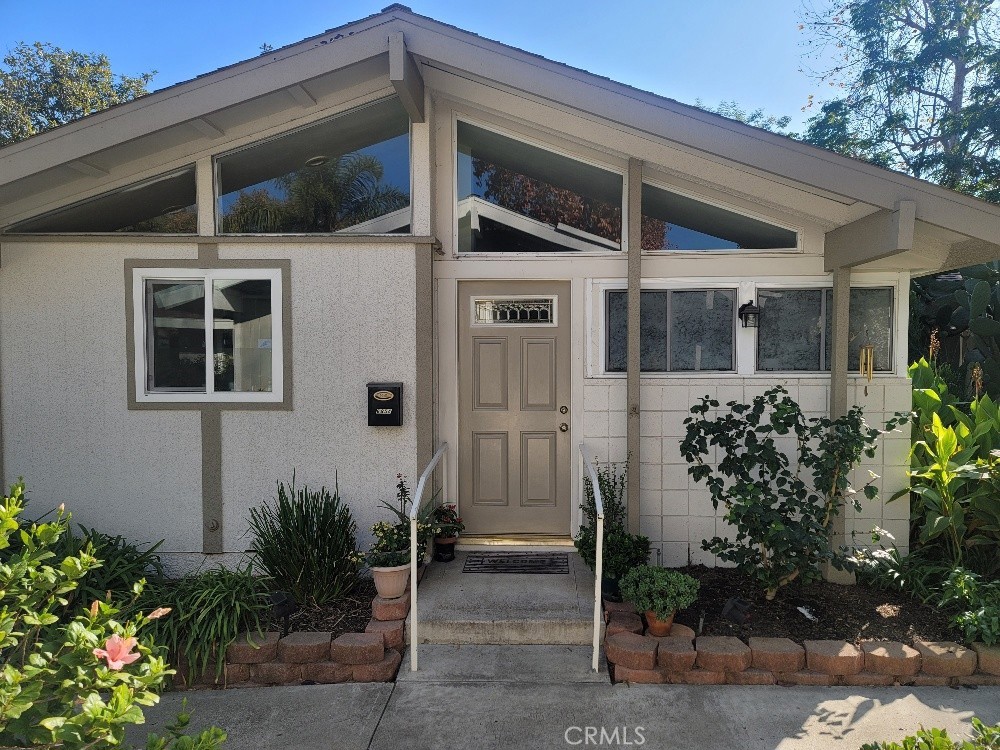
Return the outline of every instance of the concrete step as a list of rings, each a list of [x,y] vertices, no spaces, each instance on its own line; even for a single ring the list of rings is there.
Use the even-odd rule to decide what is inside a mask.
[[[601,650],[598,673],[592,670],[592,649],[586,646],[502,645],[421,645],[418,654],[418,671],[412,671],[409,651],[405,652],[396,682],[436,682],[565,684],[570,683],[608,683],[609,679],[606,660]]]
[[[482,645],[590,645],[593,638],[594,576],[575,552],[569,553],[569,574],[522,574],[462,573],[467,552],[457,552],[455,561],[447,563],[434,563],[429,566],[418,590],[418,640],[421,644]],[[407,643],[411,633],[408,621],[406,631]]]

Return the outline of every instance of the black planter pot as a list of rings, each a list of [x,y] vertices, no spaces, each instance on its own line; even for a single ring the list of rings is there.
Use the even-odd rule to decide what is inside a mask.
[[[434,549],[434,560],[438,562],[449,562],[455,560],[455,541],[453,538],[450,542],[444,543],[435,540]]]
[[[602,577],[601,585],[602,597],[608,601],[621,602],[622,598],[619,587],[619,583],[617,579]]]

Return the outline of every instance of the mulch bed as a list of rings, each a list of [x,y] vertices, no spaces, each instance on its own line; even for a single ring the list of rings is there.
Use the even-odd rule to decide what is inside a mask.
[[[862,584],[845,586],[824,582],[805,584],[794,582],[779,591],[774,600],[767,601],[762,590],[748,577],[731,568],[709,568],[702,566],[691,566],[680,570],[700,580],[701,585],[697,602],[686,610],[677,613],[675,620],[699,632],[699,619],[704,618],[701,635],[730,635],[745,640],[750,637],[786,637],[796,641],[833,639],[859,643],[872,640],[890,640],[909,643],[915,638],[930,640],[956,640],[959,635],[949,627],[947,614],[898,592],[874,590]],[[722,618],[720,614],[726,601],[735,596],[751,602],[750,619],[741,625]],[[815,623],[797,610],[804,606],[818,619]]]
[[[304,606],[290,618],[289,632],[331,632],[333,638],[347,632],[363,632],[372,615],[372,601],[376,594],[374,583],[371,579],[364,578],[347,597],[324,605],[314,606]],[[280,632],[282,628],[282,620],[276,619],[271,622],[266,629]]]

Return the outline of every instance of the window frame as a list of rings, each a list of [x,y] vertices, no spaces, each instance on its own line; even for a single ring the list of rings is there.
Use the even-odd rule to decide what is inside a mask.
[[[873,376],[893,376],[897,370],[897,337],[899,332],[896,326],[899,314],[899,284],[894,282],[882,282],[871,280],[864,283],[851,283],[850,290],[863,289],[890,290],[892,294],[892,304],[890,304],[888,369],[880,369],[874,370]],[[817,291],[821,292],[821,312],[823,316],[823,324],[821,332],[819,357],[821,365],[825,364],[826,354],[826,325],[831,305],[827,302],[828,290],[832,296],[832,283],[787,283],[775,284],[757,282],[754,289],[754,300],[758,299],[759,292],[776,290]],[[819,376],[830,375],[832,371],[832,365],[824,369],[812,370],[759,370],[758,349],[760,328],[754,328],[753,373],[760,375],[779,375],[783,377]],[[846,374],[861,377],[859,373],[849,367]]]
[[[132,334],[134,347],[133,369],[136,404],[260,403],[265,404],[283,403],[285,395],[285,375],[284,295],[283,272],[281,267],[253,268],[223,268],[165,267],[136,267],[132,269]],[[210,364],[215,359],[207,353],[213,351],[210,322],[212,318],[212,294],[208,293],[208,287],[216,280],[268,280],[271,284],[271,391],[265,392],[214,391],[214,380],[209,371]],[[201,282],[205,284],[206,388],[205,392],[177,389],[151,389],[147,386],[150,365],[148,311],[145,289],[149,281],[184,282]]]
[[[629,178],[627,165],[618,165],[579,153],[533,136],[526,135],[518,129],[504,127],[458,110],[453,110],[451,126],[451,196],[453,257],[457,259],[466,258],[535,258],[624,257],[627,251],[626,246]],[[622,176],[621,210],[622,236],[619,249],[572,250],[545,252],[525,252],[481,251],[459,252],[459,237],[458,122],[464,123],[589,166]]]
[[[699,250],[691,249],[675,249],[663,248],[652,250],[642,250],[644,254],[673,257],[678,256],[696,257],[708,255],[733,254],[758,255],[767,254],[786,255],[803,252],[804,248],[803,227],[795,226],[776,220],[772,217],[739,208],[716,199],[712,199],[693,191],[684,189],[647,175],[643,175],[642,184],[723,210],[795,233],[796,237],[796,246],[787,248],[708,248]]]
[[[670,292],[731,291],[734,295],[732,341],[732,370],[642,370],[639,377],[670,378],[697,378],[701,377],[728,378],[739,376],[739,335],[738,308],[740,304],[741,286],[735,282],[706,283],[705,279],[690,279],[683,282],[656,282],[642,285],[640,291],[667,291],[666,329],[667,335],[665,340],[667,367],[671,365],[670,346],[670,333],[672,302]],[[610,328],[608,322],[608,301],[610,292],[627,292],[627,284],[620,282],[595,284],[595,290],[599,305],[600,324],[599,328],[600,364],[600,375],[617,378],[627,377],[627,370],[609,370],[610,346]]]
[[[234,233],[222,232],[221,193],[221,177],[220,160],[237,153],[251,149],[315,127],[319,127],[368,108],[399,97],[397,96],[381,96],[356,106],[350,107],[336,113],[303,123],[295,127],[272,133],[264,137],[248,141],[211,155],[212,195],[212,208],[213,224],[215,236],[224,237],[331,237],[340,236],[367,237],[371,236],[408,237],[414,236],[413,229],[415,180],[414,175],[413,120],[408,118],[407,131],[408,147],[409,202],[406,209],[399,210],[409,210],[409,232],[353,232],[351,227],[333,232],[314,233],[308,232]],[[363,223],[370,223],[376,219]]]

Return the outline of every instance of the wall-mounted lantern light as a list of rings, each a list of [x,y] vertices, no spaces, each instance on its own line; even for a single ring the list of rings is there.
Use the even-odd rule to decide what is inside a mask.
[[[754,328],[758,327],[758,323],[761,310],[752,301],[748,301],[739,307],[738,312],[738,316],[741,321],[743,328]]]

